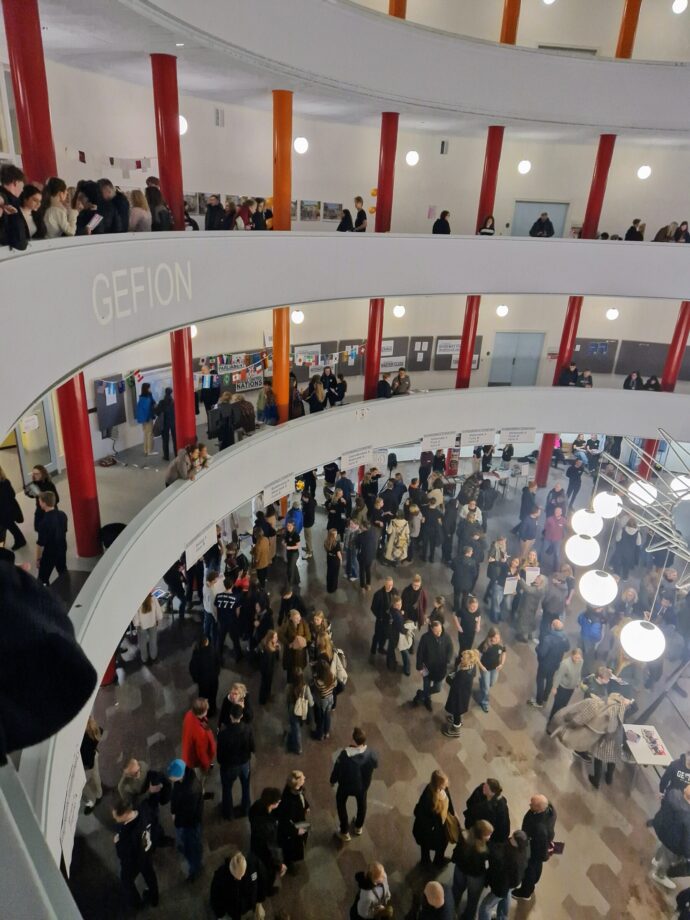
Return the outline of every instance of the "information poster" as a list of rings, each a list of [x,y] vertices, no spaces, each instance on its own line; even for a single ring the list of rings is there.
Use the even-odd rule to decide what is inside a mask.
[[[295,474],[289,474],[278,479],[267,485],[263,490],[264,504],[266,506],[277,501],[286,496],[294,491],[295,478]]]
[[[188,543],[185,549],[185,565],[188,570],[193,565],[217,542],[215,521],[203,529],[193,540]]]
[[[504,444],[510,443],[514,444],[525,443],[533,443],[535,440],[536,430],[533,428],[515,428],[513,429],[501,429],[501,439]]]
[[[504,592],[504,596],[508,596],[515,595],[517,591],[518,576],[507,576],[505,580]]]
[[[423,436],[421,447],[422,451],[435,451],[441,449],[453,448],[456,444],[457,432],[453,430],[451,431],[441,432]]]
[[[387,469],[388,454],[388,450],[384,448],[385,449],[374,449],[372,452],[371,461],[371,465],[382,471]]]
[[[340,468],[345,471],[355,469],[362,465],[371,465],[373,454],[373,448],[369,446],[344,453],[341,458]]]
[[[486,429],[474,429],[461,432],[462,444],[463,447],[471,446],[473,447],[488,444],[494,444],[497,430],[485,428]]]

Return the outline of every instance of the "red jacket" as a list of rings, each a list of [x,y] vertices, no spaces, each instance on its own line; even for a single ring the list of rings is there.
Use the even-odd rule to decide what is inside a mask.
[[[199,767],[205,771],[209,769],[216,756],[216,741],[212,730],[208,728],[206,719],[200,719],[191,710],[186,713],[183,721],[182,736],[182,758],[187,766],[191,768]]]

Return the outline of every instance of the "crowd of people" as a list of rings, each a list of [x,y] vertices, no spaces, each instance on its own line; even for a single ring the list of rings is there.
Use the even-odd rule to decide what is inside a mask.
[[[446,691],[441,732],[449,743],[462,744],[464,721],[471,710],[489,712],[492,691],[503,672],[509,674],[520,642],[534,648],[535,693],[524,703],[547,712],[543,729],[589,767],[592,788],[611,783],[625,758],[623,723],[635,714],[639,692],[660,680],[661,667],[631,661],[620,644],[620,629],[633,618],[650,619],[666,632],[670,648],[690,650],[690,605],[677,589],[677,575],[665,552],[642,552],[647,538],[627,516],[613,523],[611,569],[623,585],[617,600],[607,608],[578,607],[572,567],[561,556],[574,496],[557,480],[539,503],[536,482],[523,487],[517,527],[503,534],[492,527],[496,496],[490,473],[495,451],[482,449],[460,487],[445,475],[445,451],[422,454],[417,474],[407,481],[393,458],[387,475],[369,468],[359,486],[334,463],[324,468],[325,580],[327,594],[335,593],[343,578],[357,583],[372,612],[370,663],[413,681],[408,706],[434,713],[434,697]],[[216,916],[238,918],[253,908],[259,917],[286,871],[297,872],[309,842],[311,823],[306,770],[292,769],[283,786],[267,787],[252,797],[252,763],[265,754],[253,728],[256,706],[269,708],[283,722],[285,751],[299,756],[351,728],[336,723],[338,697],[348,691],[348,655],[337,640],[338,627],[300,591],[300,556],[313,573],[317,470],[299,476],[296,495],[282,518],[278,508],[255,502],[251,546],[244,550],[239,533],[217,531],[217,543],[192,567],[177,559],[165,576],[168,612],[181,620],[198,606],[203,625],[188,666],[198,694],[181,725],[181,756],[153,771],[137,757],[126,764],[112,813],[124,892],[132,904],[141,903],[135,879],[142,875],[149,904],[158,903],[155,849],[174,843],[162,831],[161,810],[170,804],[177,848],[186,860],[190,882],[202,869],[204,800],[213,797],[206,784],[214,769],[220,772],[222,818],[249,820],[249,844],[223,860],[214,873],[210,897]],[[485,778],[468,797],[461,819],[446,774],[436,768],[415,807],[410,831],[420,850],[420,865],[433,876],[453,862],[452,885],[432,879],[419,893],[419,918],[449,917],[506,919],[511,898],[531,900],[546,862],[562,848],[555,838],[557,804],[536,790],[520,823],[513,823],[500,777]],[[338,840],[344,846],[362,834],[367,814],[367,794],[381,759],[357,725],[350,743],[336,755],[331,775]],[[651,879],[669,890],[690,856],[690,767],[681,759],[662,779],[664,798],[653,826],[659,838]],[[390,916],[396,898],[383,865],[377,862],[357,874],[351,918]],[[161,606],[152,592],[133,618],[142,662],[156,663]],[[90,721],[81,750],[88,779],[83,801],[92,809],[102,793],[98,770],[98,726]],[[435,564],[453,593],[429,591],[411,565],[417,560]],[[219,699],[221,666],[235,667],[245,659],[254,669],[256,684],[234,680]],[[597,475],[590,457],[574,444],[566,461],[583,476]],[[379,586],[372,584],[374,562],[391,569]],[[269,578],[284,585],[275,601],[268,592]],[[239,805],[232,797],[236,779],[241,784]]]

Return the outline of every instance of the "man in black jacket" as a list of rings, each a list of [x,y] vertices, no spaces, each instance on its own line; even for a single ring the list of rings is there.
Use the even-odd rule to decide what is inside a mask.
[[[52,492],[44,492],[39,495],[39,505],[44,514],[38,526],[36,558],[38,580],[44,584],[48,585],[54,567],[61,576],[66,570],[66,538],[68,523],[66,514],[56,507],[56,495]]]
[[[334,764],[330,778],[331,785],[337,785],[336,803],[340,827],[339,836],[342,841],[346,842],[352,839],[349,832],[350,826],[347,809],[347,799],[351,796],[356,797],[357,811],[352,832],[357,836],[361,836],[367,809],[367,795],[374,769],[378,768],[378,759],[376,753],[367,746],[365,732],[356,726],[352,734],[353,743],[341,751]]]
[[[258,900],[261,901],[273,891],[276,878],[284,875],[287,870],[284,860],[282,849],[278,842],[278,815],[277,810],[281,800],[281,791],[274,787],[267,787],[262,792],[260,797],[249,809],[249,818],[251,834],[250,841],[250,849],[260,863]]]
[[[553,225],[549,217],[547,212],[542,212],[539,217],[534,223],[529,232],[530,237],[553,237],[555,232]]]
[[[24,187],[26,180],[24,173],[17,166],[7,163],[0,170],[0,197],[4,202],[4,206],[0,210],[0,243],[14,249],[23,250],[27,248],[29,238],[27,225],[21,213],[21,206],[19,198]]]
[[[390,611],[392,600],[395,594],[393,578],[389,576],[385,578],[383,586],[374,593],[370,609],[375,618],[375,626],[369,655],[374,655],[377,651],[381,654],[385,654],[391,618]]]
[[[464,812],[465,827],[470,830],[478,820],[488,821],[494,828],[491,838],[492,843],[501,843],[506,842],[510,834],[510,818],[508,804],[499,781],[494,778],[489,778],[474,790],[466,802],[466,808]]]
[[[316,500],[314,496],[311,492],[303,492],[301,498],[301,506],[303,521],[303,528],[305,543],[305,551],[303,555],[304,560],[313,558],[312,530],[315,522]]]
[[[420,534],[421,542],[420,560],[433,562],[436,548],[442,541],[443,537],[443,532],[442,528],[443,520],[443,507],[438,507],[434,498],[431,498],[423,513],[423,521]]]
[[[259,867],[256,857],[250,852],[246,858],[242,852],[237,852],[229,859],[225,859],[213,876],[210,894],[211,906],[217,918],[230,917],[230,920],[240,920],[247,913],[256,909],[259,891]]]
[[[668,765],[660,780],[659,787],[660,793],[664,794],[672,789],[676,789],[683,791],[690,783],[690,751],[682,754]]]
[[[232,791],[235,780],[240,779],[242,795],[238,816],[247,816],[250,805],[250,789],[251,755],[256,751],[252,729],[243,719],[244,708],[234,703],[229,706],[229,721],[219,732],[217,742],[217,761],[220,766],[222,789],[222,814],[227,821],[233,818],[233,798]]]
[[[376,398],[392,398],[392,393],[391,387],[389,380],[390,374],[384,373],[377,384]]]
[[[538,665],[536,680],[536,697],[527,701],[530,705],[541,708],[549,697],[553,687],[553,679],[564,656],[570,647],[570,643],[563,631],[563,623],[558,619],[553,619],[550,628],[541,638],[536,650]]]
[[[458,629],[458,633],[459,651],[462,652],[473,648],[476,636],[481,627],[481,613],[478,599],[473,594],[466,595],[463,603],[458,613],[453,613],[453,618]]]
[[[115,188],[109,179],[103,178],[98,181],[99,197],[98,212],[103,218],[100,229],[102,233],[124,233],[129,231],[129,203],[126,197],[120,190]]]
[[[674,889],[676,885],[669,876],[669,870],[674,863],[690,859],[690,784],[681,789],[672,789],[668,791],[661,802],[661,806],[653,820],[653,827],[659,841],[659,845],[652,861],[652,879],[668,889]]]
[[[452,566],[453,571],[451,581],[454,593],[453,609],[459,614],[468,596],[472,593],[478,577],[478,564],[474,557],[474,548],[468,544],[461,547],[459,556],[453,561]]]
[[[543,794],[535,794],[530,801],[530,807],[523,820],[522,829],[528,837],[530,845],[530,855],[521,885],[511,893],[519,900],[530,900],[541,876],[544,862],[548,860],[555,830],[556,812],[553,806]]]
[[[572,509],[575,500],[580,490],[582,477],[585,469],[581,459],[576,459],[574,463],[566,469],[566,476],[568,480],[567,494],[568,504],[568,510]]]
[[[203,790],[194,770],[186,766],[184,760],[176,759],[169,764],[167,772],[172,785],[170,806],[173,817],[178,850],[187,859],[189,870],[188,882],[194,881],[201,872],[203,855],[202,836],[201,828],[203,812]]]
[[[205,231],[218,231],[223,229],[223,225],[224,209],[217,195],[210,195],[207,200],[205,216]]]
[[[489,863],[486,878],[486,883],[490,890],[485,896],[479,907],[479,920],[489,920],[496,908],[496,920],[507,920],[510,903],[510,891],[521,883],[526,869],[530,854],[530,843],[524,831],[516,830],[507,841],[497,842],[492,838],[489,844]]]
[[[577,386],[579,376],[579,372],[576,364],[574,361],[570,361],[568,365],[564,365],[561,369],[558,381],[558,385],[564,387]]]
[[[445,678],[450,669],[453,657],[453,648],[451,639],[444,630],[443,621],[439,618],[431,618],[427,632],[421,637],[418,647],[416,665],[417,671],[421,673],[423,678],[423,687],[418,690],[412,702],[413,707],[422,702],[428,711],[433,711],[430,696],[440,692],[442,682]]]
[[[360,586],[363,591],[369,591],[371,588],[371,568],[375,560],[379,538],[378,528],[374,528],[367,522],[363,522],[360,526],[360,532],[355,535],[355,545],[359,567],[359,572]]]
[[[154,907],[158,905],[159,896],[158,883],[152,860],[153,847],[150,821],[144,804],[139,812],[127,803],[119,802],[111,813],[118,826],[118,831],[114,838],[117,853],[120,863],[120,878],[130,909],[136,909],[147,904]],[[142,900],[134,883],[140,873],[148,886]]]

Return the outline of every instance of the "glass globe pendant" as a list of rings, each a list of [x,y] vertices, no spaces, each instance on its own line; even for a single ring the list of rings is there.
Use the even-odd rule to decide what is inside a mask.
[[[655,624],[642,620],[634,620],[624,626],[621,632],[620,639],[623,650],[629,658],[642,662],[651,662],[656,660],[664,653],[666,642],[664,634]]]
[[[574,513],[571,519],[571,526],[575,533],[592,537],[596,536],[603,530],[603,520],[598,513],[585,509],[581,509]]]
[[[598,541],[592,536],[581,534],[575,534],[569,538],[565,543],[565,555],[572,564],[579,567],[587,567],[592,565],[598,560],[600,553],[600,547]]]
[[[618,584],[612,575],[602,570],[588,570],[579,580],[579,590],[582,597],[587,603],[594,607],[604,607],[611,603],[616,597],[618,592]]]

